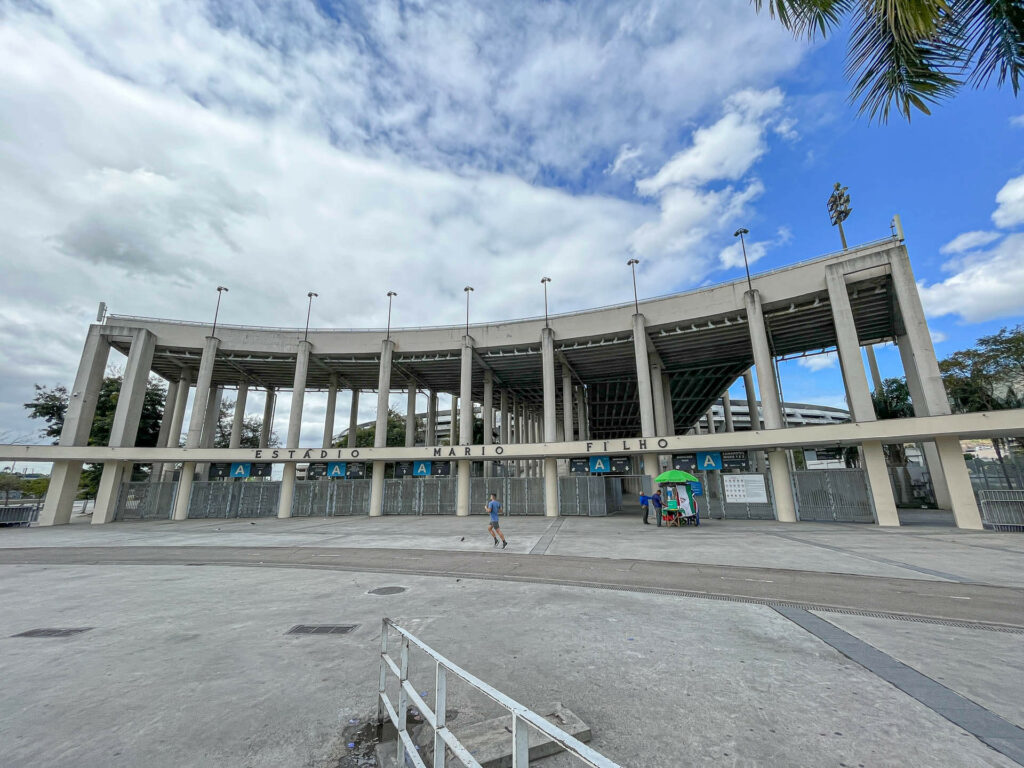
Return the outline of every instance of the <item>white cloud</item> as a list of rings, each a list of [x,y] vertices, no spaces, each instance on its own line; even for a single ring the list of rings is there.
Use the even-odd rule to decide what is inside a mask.
[[[988,231],[971,231],[959,235],[949,242],[944,245],[940,248],[940,253],[945,254],[959,254],[979,248],[988,245],[1001,237],[1000,233]]]
[[[1024,314],[1024,293],[1020,290],[1024,282],[1024,234],[1011,234],[989,251],[974,253],[958,262],[958,272],[945,280],[930,286],[923,282],[918,285],[927,315],[934,317],[955,314],[970,322],[978,322],[1004,317]]]
[[[1024,127],[1024,115],[1021,115],[1010,118],[1010,125],[1017,127]]]
[[[948,338],[947,334],[941,331],[933,329],[930,329],[931,338],[934,344],[945,342]]]
[[[992,215],[993,222],[1002,229],[1024,223],[1024,175],[1009,180],[996,195],[997,208]]]
[[[752,264],[766,256],[771,247],[788,243],[792,238],[792,234],[789,228],[784,226],[778,228],[776,239],[761,241],[747,240],[746,247],[747,263]],[[743,245],[737,238],[732,244],[719,252],[718,259],[720,265],[723,269],[744,268]]]
[[[643,147],[634,147],[628,144],[623,144],[613,162],[605,169],[605,173],[611,175],[616,175],[620,174],[630,176],[634,175],[640,166],[638,160],[643,154]]]
[[[836,367],[838,359],[836,353],[831,352],[818,355],[801,357],[797,361],[798,365],[810,371],[815,372]]]

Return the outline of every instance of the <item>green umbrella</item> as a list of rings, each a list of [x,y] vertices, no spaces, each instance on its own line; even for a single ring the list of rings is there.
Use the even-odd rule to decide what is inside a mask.
[[[656,477],[655,480],[658,483],[680,483],[699,482],[698,478],[689,473],[677,470],[669,470]]]

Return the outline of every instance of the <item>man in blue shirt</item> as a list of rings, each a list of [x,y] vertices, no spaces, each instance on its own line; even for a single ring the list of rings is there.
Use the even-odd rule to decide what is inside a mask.
[[[502,508],[502,504],[497,499],[495,493],[491,493],[489,502],[487,503],[486,508],[490,515],[490,521],[488,527],[488,531],[494,540],[494,546],[497,547],[499,542],[498,537],[500,537],[503,549],[507,547],[507,542],[503,534],[500,529],[499,520],[499,514]]]
[[[651,504],[654,508],[657,524],[659,527],[662,525],[663,503],[660,490],[657,490],[651,498]]]
[[[649,509],[650,497],[645,494],[642,491],[639,496],[639,502],[643,516],[643,524],[649,524],[648,518],[649,514]]]

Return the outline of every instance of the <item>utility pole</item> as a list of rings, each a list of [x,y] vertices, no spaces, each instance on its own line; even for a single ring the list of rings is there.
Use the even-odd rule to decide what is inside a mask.
[[[841,238],[842,247],[844,251],[848,249],[847,243],[843,227],[843,223],[849,216],[852,211],[850,207],[850,197],[848,193],[848,187],[842,186],[839,182],[835,182],[833,191],[828,200],[827,206],[832,226],[838,226],[839,233]]]

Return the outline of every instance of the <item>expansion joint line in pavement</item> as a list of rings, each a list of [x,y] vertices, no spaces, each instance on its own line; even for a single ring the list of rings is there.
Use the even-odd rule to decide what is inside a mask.
[[[944,718],[968,732],[998,752],[1019,764],[1024,765],[1024,731],[996,714],[825,620],[801,608],[790,606],[776,605],[773,609],[853,661],[918,701]]]
[[[541,555],[545,554],[556,536],[565,519],[564,517],[558,517],[550,524],[545,532],[528,554],[535,555],[539,554]]]
[[[846,555],[893,566],[916,572],[934,576],[951,581],[961,583],[977,583],[964,577],[949,573],[926,568],[887,558],[860,553],[832,545],[811,541],[789,534],[772,531],[770,535],[807,545],[841,553]]]

